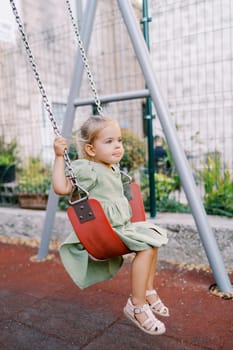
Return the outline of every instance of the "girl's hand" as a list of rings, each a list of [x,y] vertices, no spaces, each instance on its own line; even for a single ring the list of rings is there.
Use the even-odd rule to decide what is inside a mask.
[[[64,158],[63,159],[64,152],[67,148],[67,143],[65,139],[61,136],[57,136],[54,141],[54,147],[55,157],[53,167],[52,181],[54,190],[56,194],[61,195],[67,195],[71,193],[72,188],[72,184],[70,180],[66,175],[65,173]]]
[[[65,150],[67,150],[68,146],[67,148],[67,143],[65,138],[61,136],[57,136],[54,141],[54,151],[56,156],[58,157],[62,156],[63,158]]]

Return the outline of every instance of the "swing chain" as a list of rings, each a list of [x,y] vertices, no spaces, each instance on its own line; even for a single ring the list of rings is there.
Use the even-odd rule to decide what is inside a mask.
[[[51,121],[54,132],[56,136],[61,136],[57,123],[55,119],[49,102],[47,97],[46,92],[41,79],[36,65],[35,60],[32,54],[27,37],[24,31],[22,22],[17,10],[14,0],[10,0],[11,5],[14,16],[18,25],[18,28],[25,46],[26,52],[30,63],[42,97],[44,105],[48,113],[50,121]],[[78,190],[80,196],[83,197],[83,194],[88,197],[88,192],[78,184],[77,179],[72,168],[70,158],[66,149],[64,153],[64,158],[71,181],[74,188]]]
[[[83,44],[80,34],[79,28],[77,23],[73,15],[73,14],[69,0],[66,0],[67,7],[69,15],[71,19],[72,24],[76,37],[80,51],[81,55],[86,71],[88,79],[89,85],[92,91],[94,96],[94,100],[97,108],[97,110],[100,116],[103,116],[103,110],[97,91],[93,76],[91,72],[90,68]]]

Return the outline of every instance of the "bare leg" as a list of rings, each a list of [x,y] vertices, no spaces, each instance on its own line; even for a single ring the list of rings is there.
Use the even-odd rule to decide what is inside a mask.
[[[154,248],[154,257],[153,257],[151,266],[150,273],[148,278],[147,291],[152,292],[152,293],[146,296],[146,300],[152,307],[155,313],[164,316],[169,316],[169,311],[167,307],[163,304],[159,297],[157,293],[154,292],[154,282],[155,274],[157,266],[158,248]],[[153,305],[157,302],[156,306],[154,308]]]
[[[136,255],[132,263],[131,272],[132,295],[131,299],[134,306],[143,306],[146,302],[146,292],[151,272],[151,266],[154,259],[154,249],[152,248],[147,250],[136,252]],[[141,323],[147,318],[145,314],[137,314],[137,318]]]
[[[139,328],[148,333],[156,335],[164,333],[166,329],[164,324],[159,320],[155,317],[146,299],[146,291],[148,287],[149,280],[153,279],[150,277],[153,273],[153,278],[154,276],[157,254],[157,248],[150,248],[150,249],[138,252],[136,252],[136,255],[132,263],[131,270],[131,282],[132,294],[130,299],[128,300],[124,310],[126,316],[135,323],[136,323]]]
[[[157,267],[158,252],[158,248],[153,248],[154,252],[154,254],[151,265],[148,281],[147,288],[147,290],[153,290],[154,288],[154,282],[155,274]],[[158,296],[157,294],[154,294],[149,296],[145,299],[151,304],[152,304],[156,301],[157,301],[159,297]]]
[[[155,274],[157,267],[158,252],[158,248],[153,248],[154,254],[151,264],[149,276],[148,280],[147,289],[148,290],[150,290],[154,289],[154,282]]]

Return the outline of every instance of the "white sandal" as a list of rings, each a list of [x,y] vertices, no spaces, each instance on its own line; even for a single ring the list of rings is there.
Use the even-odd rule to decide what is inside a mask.
[[[154,335],[160,335],[166,332],[165,326],[162,322],[155,317],[150,308],[148,304],[144,304],[142,307],[138,307],[133,305],[130,298],[129,298],[125,307],[124,308],[124,313],[127,318],[128,318],[143,331],[149,334]],[[145,321],[141,323],[135,316],[135,315],[141,313],[145,313],[147,317]]]
[[[161,316],[168,317],[170,316],[169,311],[169,310],[163,303],[159,297],[156,291],[157,290],[147,290],[146,293],[146,297],[153,295],[156,295],[158,298],[155,302],[151,304],[148,302],[149,305],[152,312]]]

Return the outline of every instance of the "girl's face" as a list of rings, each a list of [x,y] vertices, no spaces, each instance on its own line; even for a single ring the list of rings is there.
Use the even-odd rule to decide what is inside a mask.
[[[123,157],[124,151],[122,143],[121,131],[119,125],[113,122],[109,124],[100,131],[97,136],[92,145],[86,145],[86,151],[92,159],[96,162],[101,163],[107,166],[111,166],[112,164],[116,164],[120,162],[121,158]]]

